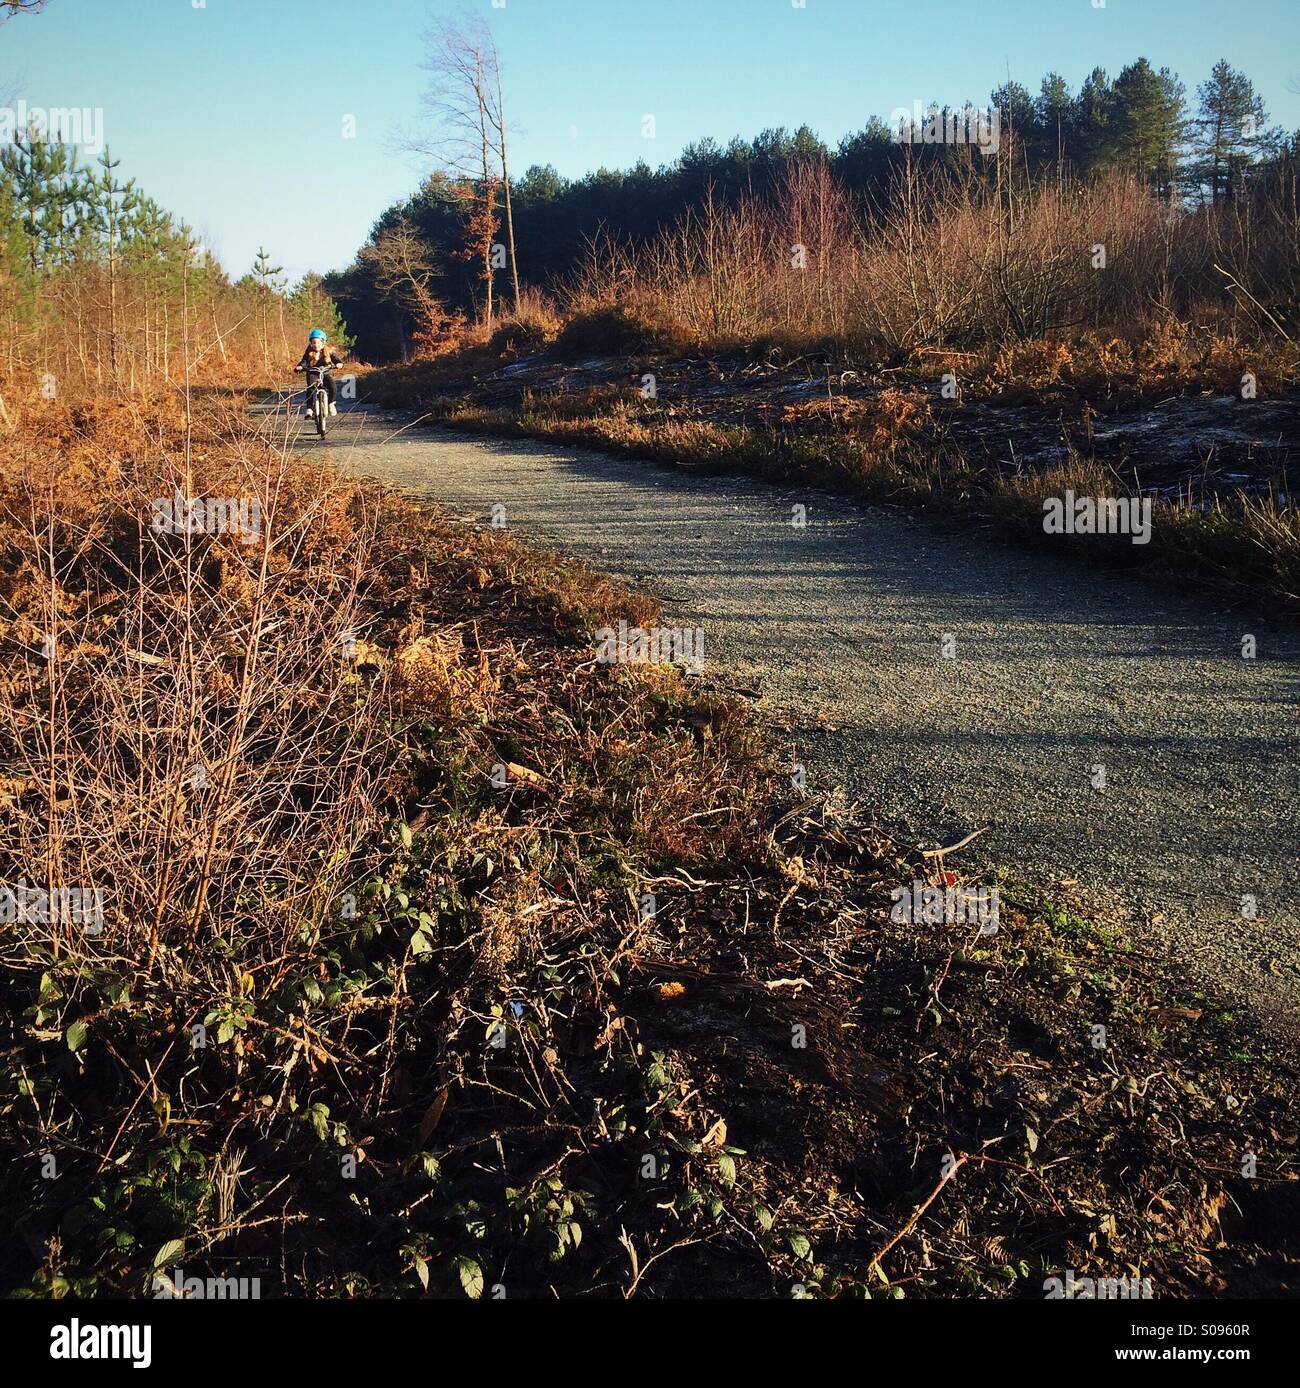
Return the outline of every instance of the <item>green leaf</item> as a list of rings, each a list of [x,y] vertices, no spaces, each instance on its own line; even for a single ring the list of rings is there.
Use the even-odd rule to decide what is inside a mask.
[[[175,1239],[164,1243],[158,1249],[153,1261],[153,1268],[163,1268],[175,1262],[184,1253],[184,1245],[183,1240]]]
[[[724,1152],[718,1157],[718,1174],[725,1188],[730,1188],[734,1186],[736,1178],[736,1165],[732,1156]]]
[[[480,1299],[484,1288],[484,1279],[481,1267],[474,1259],[461,1255],[454,1260],[463,1290],[470,1299]]]
[[[66,1033],[66,1041],[69,1049],[74,1052],[80,1049],[86,1042],[88,1035],[88,1028],[84,1021],[78,1020],[70,1025]]]
[[[431,953],[433,948],[423,930],[417,930],[411,937],[409,943],[412,954],[419,956]]]
[[[412,831],[407,823],[401,822],[398,826],[399,835],[404,848],[409,851],[412,845],[413,839]]]
[[[790,1232],[786,1237],[790,1250],[797,1258],[811,1260],[812,1252],[810,1242],[804,1234],[796,1232]]]

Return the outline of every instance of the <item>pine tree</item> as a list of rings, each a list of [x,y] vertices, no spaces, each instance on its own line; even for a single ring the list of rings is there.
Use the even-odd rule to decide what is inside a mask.
[[[1214,66],[1210,79],[1198,87],[1199,111],[1193,125],[1195,132],[1195,158],[1189,172],[1189,180],[1195,186],[1208,190],[1211,201],[1216,204],[1232,198],[1246,167],[1258,158],[1264,139],[1267,116],[1262,100],[1247,77],[1221,58]]]
[[[1013,163],[1021,161],[1027,153],[1030,157],[1041,141],[1038,116],[1034,101],[1027,89],[1020,83],[1009,81],[993,91],[989,97],[996,116],[1001,122],[1001,148]]]
[[[1105,70],[1099,67],[1093,69],[1082,85],[1075,103],[1074,127],[1077,133],[1080,161],[1085,172],[1090,175],[1102,172],[1116,161],[1118,155],[1115,131],[1116,102],[1113,84]]]
[[[168,258],[174,247],[175,229],[170,216],[150,198],[142,197],[134,214],[123,230],[128,265],[139,284],[142,297],[143,359],[146,376],[161,368],[165,376],[170,373],[167,302],[169,291],[176,286],[169,273]]]
[[[1054,71],[1043,78],[1039,97],[1035,100],[1036,138],[1033,153],[1037,164],[1055,166],[1059,172],[1066,162],[1079,156],[1075,146],[1076,124],[1076,106],[1065,79]]]
[[[133,178],[123,184],[118,182],[114,174],[121,160],[113,160],[106,146],[98,162],[101,172],[95,179],[93,185],[95,225],[104,238],[109,276],[110,312],[110,364],[115,380],[119,369],[118,276],[121,244],[126,225],[137,210],[140,201]]]
[[[1120,162],[1133,170],[1160,194],[1168,194],[1174,187],[1186,137],[1184,86],[1167,67],[1156,72],[1145,57],[1121,70],[1114,87],[1116,147]]]
[[[269,254],[264,247],[258,247],[252,271],[261,312],[262,342],[264,365],[269,371],[269,317],[271,305],[283,287],[278,278],[282,273],[284,267],[271,265]]]
[[[33,281],[51,267],[62,235],[69,181],[77,176],[75,155],[69,146],[46,141],[26,133],[0,150],[0,169],[11,186],[26,241],[27,268]]]

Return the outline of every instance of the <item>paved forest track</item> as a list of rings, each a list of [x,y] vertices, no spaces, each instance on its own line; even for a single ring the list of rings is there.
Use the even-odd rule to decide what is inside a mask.
[[[736,684],[758,690],[760,709],[786,727],[814,789],[842,786],[849,797],[931,843],[989,826],[959,861],[1001,864],[1042,886],[1070,878],[1103,909],[1128,914],[1138,940],[1171,952],[1195,978],[1218,985],[1286,1025],[1300,995],[1300,717],[1300,638],[1267,622],[1089,569],[804,488],[692,473],[565,447],[433,432],[395,411],[341,413],[326,443],[302,436],[304,450],[324,449],[337,464],[403,486],[481,524],[500,502],[509,528],[659,592],[673,621],[704,628],[707,656]],[[1257,637],[1258,659],[1240,658],[1244,632]],[[789,523],[795,502],[808,506],[805,530]],[[941,657],[943,634],[956,637],[956,660]],[[1259,901],[1257,919],[1241,916],[1246,895]],[[1105,791],[1091,785],[1096,765],[1105,766]]]

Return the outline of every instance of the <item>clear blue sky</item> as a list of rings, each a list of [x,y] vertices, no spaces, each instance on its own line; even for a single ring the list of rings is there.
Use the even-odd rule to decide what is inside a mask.
[[[501,53],[514,138],[513,167],[549,162],[571,177],[598,167],[667,162],[694,138],[751,135],[768,126],[809,124],[831,144],[875,115],[918,101],[982,101],[1008,74],[1035,90],[1043,73],[1056,68],[1075,86],[1095,64],[1112,72],[1141,54],[1180,73],[1191,97],[1219,56],[1246,71],[1263,95],[1273,122],[1300,128],[1300,20],[1296,0],[1257,0],[1235,7],[1216,0],[1083,0],[917,0],[810,0],[799,10],[788,0],[509,0],[499,9],[488,0],[205,0],[72,0],[50,0],[45,13],[0,27],[0,97],[23,96],[30,105],[101,107],[111,152],[156,200],[194,225],[233,273],[246,270],[260,242],[291,275],[345,266],[383,208],[418,185],[419,169],[392,147],[393,131],[417,119],[423,85],[419,35],[430,17],[481,12],[491,23]],[[356,116],[357,139],[341,138],[343,115]],[[656,139],[640,135],[645,113],[656,116]]]

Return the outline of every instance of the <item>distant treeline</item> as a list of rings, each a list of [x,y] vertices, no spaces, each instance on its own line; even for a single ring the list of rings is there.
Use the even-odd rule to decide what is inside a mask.
[[[877,117],[832,149],[808,128],[766,130],[750,141],[738,138],[723,146],[707,138],[689,146],[672,162],[653,169],[643,161],[624,171],[601,169],[575,181],[562,178],[552,166],[533,166],[511,185],[520,276],[524,285],[556,290],[576,271],[596,241],[643,245],[710,198],[725,203],[773,194],[798,164],[822,164],[866,218],[887,199],[900,172],[953,173],[987,182],[1090,181],[1120,172],[1135,175],[1155,196],[1189,205],[1232,203],[1277,164],[1295,160],[1300,138],[1267,127],[1268,113],[1249,79],[1221,60],[1191,102],[1178,76],[1141,58],[1111,79],[1103,69],[1094,69],[1076,93],[1054,72],[1043,79],[1037,96],[1014,81],[992,91],[989,104],[998,114],[997,150],[986,154],[970,143],[902,142],[897,126]],[[396,228],[415,233],[423,249],[420,307],[436,302],[450,314],[478,315],[484,298],[481,269],[465,252],[468,199],[464,181],[436,172],[413,197],[384,211],[356,264],[325,281],[358,339],[359,352],[378,361],[405,355],[419,316],[395,273],[382,274],[374,251]],[[931,106],[923,113],[941,118],[966,111]]]

